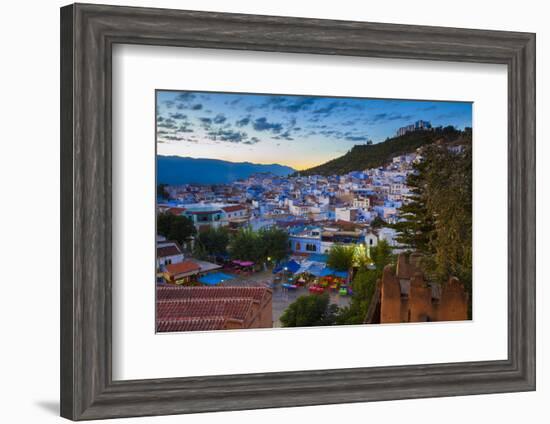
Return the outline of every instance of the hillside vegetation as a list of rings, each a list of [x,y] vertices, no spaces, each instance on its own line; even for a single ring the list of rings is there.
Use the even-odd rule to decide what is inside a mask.
[[[437,142],[456,144],[471,143],[471,130],[462,131],[457,130],[453,127],[446,127],[444,128],[437,128],[431,131],[425,130],[414,131],[401,136],[390,138],[380,143],[369,145],[357,145],[344,155],[318,166],[305,170],[299,172],[300,175],[340,175],[355,171],[380,167],[390,162],[393,157],[414,152],[417,148]]]

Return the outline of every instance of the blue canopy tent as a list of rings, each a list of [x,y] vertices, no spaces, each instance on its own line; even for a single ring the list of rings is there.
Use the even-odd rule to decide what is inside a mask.
[[[289,261],[278,264],[273,270],[274,275],[275,274],[283,271],[287,271],[293,273],[295,273],[299,268],[300,270],[300,264],[297,262],[293,260],[289,260]]]
[[[344,271],[338,271],[328,267],[327,267],[322,270],[320,275],[321,277],[330,276],[342,278],[344,279],[348,277],[348,272]]]
[[[315,262],[317,262],[326,263],[328,259],[328,255],[324,254],[312,254],[309,256],[309,260]]]
[[[309,273],[315,276],[315,277],[319,277],[321,276],[324,269],[324,265],[318,263],[314,263],[310,265],[307,271]]]
[[[206,285],[210,285],[212,286],[220,284],[221,282],[235,278],[234,276],[230,275],[220,272],[216,273],[208,274],[201,276],[198,280],[199,282]]]
[[[305,273],[310,274],[316,277],[318,277],[322,276],[322,273],[326,265],[324,263],[314,262],[308,262],[310,261],[303,263],[301,267],[294,273],[297,274],[301,274]]]

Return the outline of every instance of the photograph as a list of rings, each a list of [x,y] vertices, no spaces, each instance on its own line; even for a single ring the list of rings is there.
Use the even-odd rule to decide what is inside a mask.
[[[156,329],[158,333],[214,330],[301,327],[472,320],[472,102],[461,102],[171,90],[156,90]]]

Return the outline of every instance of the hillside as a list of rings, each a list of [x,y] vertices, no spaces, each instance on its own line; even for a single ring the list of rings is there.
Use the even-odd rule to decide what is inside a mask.
[[[240,179],[245,179],[254,174],[261,173],[270,173],[279,176],[286,176],[296,171],[292,168],[276,164],[255,164],[248,162],[231,162],[222,160],[184,157],[174,156],[157,156],[157,184],[167,184],[171,185],[190,184],[225,184],[233,182]]]
[[[466,143],[471,142],[471,131],[465,132],[456,130],[452,127],[440,128],[431,131],[417,131],[408,133],[404,135],[387,139],[386,141],[370,145],[356,145],[346,154],[323,164],[306,170],[300,171],[300,175],[339,175],[348,173],[354,171],[383,166],[396,156],[414,152],[418,148],[439,141],[447,143]]]

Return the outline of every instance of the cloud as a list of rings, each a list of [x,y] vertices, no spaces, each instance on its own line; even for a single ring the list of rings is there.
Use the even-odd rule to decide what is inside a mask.
[[[318,132],[320,134],[326,137],[330,137],[340,139],[344,137],[344,133],[341,131],[334,129],[324,129]],[[321,126],[324,128],[326,128],[326,126]]]
[[[189,124],[184,124],[186,125],[183,125],[178,128],[178,132],[190,133],[195,132],[190,128]]]
[[[422,111],[429,111],[434,110],[438,107],[435,105],[429,105],[431,106],[427,106],[420,109]]]
[[[255,137],[251,137],[251,138],[245,141],[243,141],[243,144],[250,145],[252,145],[257,143],[261,140],[259,138]]]
[[[266,117],[262,117],[256,119],[253,124],[253,128],[258,131],[270,131],[274,133],[279,133],[281,132],[283,127],[281,123],[271,122],[268,121]]]
[[[249,115],[247,116],[242,118],[238,120],[237,120],[235,124],[239,127],[242,127],[248,125],[251,121],[251,116]]]
[[[196,95],[190,92],[181,92],[183,93],[179,93],[175,98],[176,102],[177,101],[185,102],[190,101],[196,98]]]
[[[170,115],[171,118],[179,120],[182,120],[187,118],[187,115],[180,113],[174,113]]]
[[[213,120],[214,123],[219,124],[223,123],[227,120],[226,116],[222,114],[219,114],[215,116]]]
[[[185,140],[185,138],[180,136],[174,135],[165,135],[164,137],[163,135],[163,140],[174,141],[180,141]]]
[[[263,107],[270,107],[277,106],[285,102],[286,102],[287,98],[283,96],[270,96],[262,106]]]
[[[393,121],[400,120],[410,120],[414,117],[411,115],[406,115],[398,113],[379,113],[377,114],[376,114],[372,117],[368,119],[367,118],[367,122],[372,124],[376,123]]]
[[[203,105],[199,103],[200,104],[196,104],[192,105],[190,109],[193,110],[201,110],[203,107]]]
[[[288,140],[291,141],[295,139],[291,137],[290,130],[286,130],[286,131],[272,138],[279,140],[280,139]]]
[[[255,137],[249,139],[247,133],[241,131],[237,131],[229,129],[219,129],[208,131],[208,136],[213,140],[218,140],[225,141],[233,143],[239,143],[252,144],[259,141],[259,139],[255,139],[258,141],[254,141]]]
[[[342,126],[351,126],[357,123],[357,120],[349,120],[341,123]]]
[[[460,113],[456,112],[448,112],[446,113],[440,114],[436,116],[436,119],[443,119],[456,118],[460,116]]]
[[[230,101],[224,102],[224,104],[232,106],[234,106],[241,102],[243,99],[241,96]]]
[[[326,105],[326,106],[313,110],[312,113],[317,114],[322,114],[327,115],[331,113],[336,109],[340,108],[345,104],[341,102],[337,101],[333,101]]]
[[[346,140],[351,141],[367,141],[370,139],[366,136],[362,135],[347,135],[343,138]]]
[[[279,110],[290,113],[296,113],[303,110],[309,109],[317,100],[317,98],[311,97],[301,97],[291,98],[287,97],[283,98],[284,102],[279,102],[279,104],[275,104],[274,109]]]
[[[157,127],[161,128],[170,129],[174,129],[178,126],[176,126],[176,122],[175,120],[171,118],[166,118],[168,119],[163,119],[159,124],[158,122]]]
[[[212,124],[212,118],[206,117],[200,117],[199,120],[204,124],[207,126],[211,124]]]

